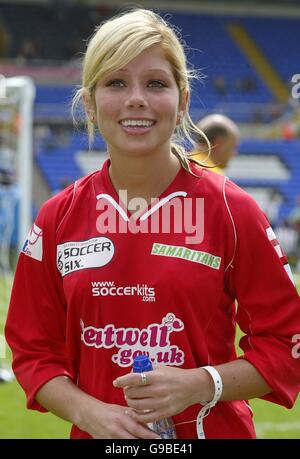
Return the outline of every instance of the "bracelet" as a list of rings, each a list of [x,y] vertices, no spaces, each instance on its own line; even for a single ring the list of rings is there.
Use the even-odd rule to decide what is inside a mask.
[[[220,375],[218,371],[214,367],[210,366],[205,366],[200,368],[202,368],[208,372],[211,376],[213,380],[214,384],[214,390],[215,388],[213,399],[205,404],[202,408],[198,414],[197,419],[197,434],[199,439],[204,439],[205,437],[203,426],[203,420],[209,413],[211,408],[212,408],[216,405],[222,394],[223,386],[222,380]]]
[[[215,393],[214,391],[214,396],[211,402],[208,402],[213,406],[217,403],[220,398],[222,394],[223,389],[223,385],[221,377],[219,373],[214,367],[210,366],[205,366],[201,368],[203,369],[210,373],[214,383]]]

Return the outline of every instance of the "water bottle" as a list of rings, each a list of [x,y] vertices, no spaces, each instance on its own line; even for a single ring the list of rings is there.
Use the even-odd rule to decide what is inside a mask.
[[[170,417],[148,424],[148,427],[160,436],[161,439],[175,439],[177,438],[174,424],[172,418]],[[133,367],[133,372],[138,373],[144,373],[153,370],[152,364],[148,356],[144,355],[139,355],[134,358]]]

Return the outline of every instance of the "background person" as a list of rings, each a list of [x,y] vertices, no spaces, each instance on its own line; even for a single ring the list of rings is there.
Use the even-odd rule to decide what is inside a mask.
[[[198,128],[206,135],[210,142],[211,146],[211,151],[208,158],[207,144],[203,136],[196,139],[196,149],[191,155],[192,158],[207,166],[211,166],[213,171],[223,175],[223,169],[228,166],[230,159],[237,155],[238,151],[237,150],[240,139],[240,132],[238,126],[227,116],[220,114],[211,114],[201,119],[197,124]]]

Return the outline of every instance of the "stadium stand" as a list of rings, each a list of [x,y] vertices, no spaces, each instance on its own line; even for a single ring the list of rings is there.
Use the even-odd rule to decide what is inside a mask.
[[[290,85],[291,75],[299,73],[299,48],[295,45],[300,42],[300,35],[299,18],[280,19],[276,18],[268,18],[268,21],[264,18],[243,18],[242,22],[246,29],[255,40],[262,50],[279,73],[285,83]]]
[[[192,102],[192,112],[195,118],[201,117],[209,110],[216,109],[222,104],[240,103],[245,104],[266,103],[272,101],[272,95],[265,84],[249,64],[237,45],[233,42],[226,29],[232,18],[206,15],[184,14],[172,13],[165,16],[181,29],[185,31],[183,37],[189,47],[193,49],[190,54],[190,60],[195,69],[201,69],[205,77],[202,83],[195,83],[195,96]],[[1,8],[1,12],[11,32],[13,38],[11,48],[11,56],[24,61],[36,61],[40,59],[51,59],[60,61],[69,60],[79,56],[84,46],[84,42],[100,19],[104,19],[110,11],[101,9],[96,16],[94,10],[77,6],[71,6],[57,10],[43,5],[21,5],[3,4]],[[66,87],[56,92],[48,87],[38,87],[37,110],[41,110],[40,105],[44,102],[55,103],[53,97],[65,106],[65,96],[60,91],[65,91],[66,95],[72,89]],[[224,78],[225,86],[224,91],[219,91],[217,82],[219,78]],[[246,88],[242,81],[252,81],[252,91]],[[231,117],[235,118],[235,113],[229,113]],[[82,21],[82,17],[86,17],[86,21]],[[38,30],[38,40],[35,38]],[[246,112],[245,117],[250,117]]]
[[[279,103],[270,83],[252,63],[233,31],[234,27],[249,37],[279,80],[290,91],[291,76],[299,71],[297,49],[294,44],[300,41],[299,19],[255,17],[230,15],[203,14],[171,12],[164,15],[183,32],[183,38],[190,49],[188,57],[192,67],[201,71],[204,75],[202,82],[193,82],[193,96],[191,102],[191,111],[194,121],[211,112],[225,113],[240,124],[277,122],[282,115],[289,121],[291,108],[288,103]],[[69,4],[61,9],[49,5],[27,5],[8,3],[1,4],[1,15],[11,35],[11,56],[20,64],[25,63],[35,69],[51,59],[55,61],[59,73],[60,66],[78,66],[78,59],[95,25],[116,11],[113,7],[87,7]],[[48,134],[35,142],[35,160],[51,193],[60,189],[62,181],[68,178],[71,182],[88,171],[83,165],[82,152],[88,149],[86,136],[81,132],[73,131],[71,124],[70,107],[74,86],[69,84],[67,78],[43,85],[37,78],[37,93],[35,105],[35,126],[62,124],[68,132],[70,138],[62,140],[52,128]],[[284,218],[292,209],[295,193],[299,195],[300,168],[299,141],[294,139],[298,135],[291,132],[289,140],[282,140],[282,128],[267,140],[254,140],[251,132],[251,139],[241,141],[239,157],[234,160],[227,174],[239,184],[250,189],[269,189],[281,196],[278,219]],[[95,150],[105,151],[105,144],[98,138]],[[257,161],[260,171],[268,171],[270,178],[255,173]],[[88,161],[91,166],[94,160]]]
[[[274,224],[284,220],[289,215],[293,208],[295,203],[295,196],[299,194],[300,172],[300,140],[287,141],[283,140],[256,140],[250,139],[241,141],[239,149],[240,153],[239,157],[233,159],[227,171],[227,175],[244,188],[256,189],[264,188],[276,195],[277,200],[279,195],[281,199],[278,201],[279,207]],[[268,213],[268,208],[263,209]]]

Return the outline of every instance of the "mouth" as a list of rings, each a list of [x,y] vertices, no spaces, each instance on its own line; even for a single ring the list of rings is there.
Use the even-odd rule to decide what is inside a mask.
[[[124,127],[136,127],[138,128],[143,127],[152,127],[155,123],[155,121],[154,120],[144,119],[124,119],[119,121],[119,123]]]
[[[153,127],[156,123],[156,121],[147,119],[124,119],[119,121],[119,123],[122,127],[125,132],[131,135],[139,135],[148,133]]]

